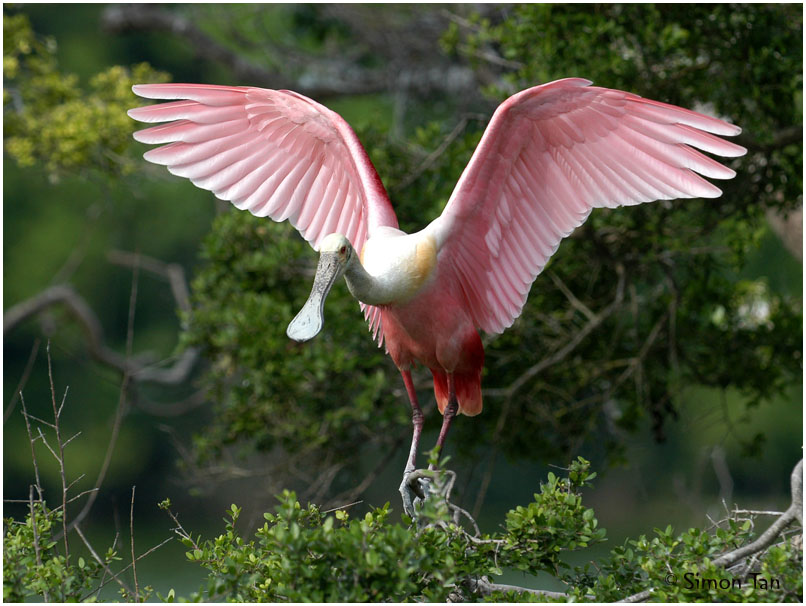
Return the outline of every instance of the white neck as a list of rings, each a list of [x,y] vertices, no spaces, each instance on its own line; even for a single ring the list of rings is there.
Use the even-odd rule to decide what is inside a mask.
[[[381,281],[369,274],[364,268],[356,256],[354,256],[347,266],[345,273],[345,278],[349,289],[353,296],[361,302],[370,305],[381,305],[391,303],[392,299]]]

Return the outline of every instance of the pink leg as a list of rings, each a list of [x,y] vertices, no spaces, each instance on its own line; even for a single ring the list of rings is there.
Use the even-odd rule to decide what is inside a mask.
[[[412,410],[413,435],[407,464],[404,473],[408,473],[416,469],[416,458],[420,439],[424,423],[424,415],[419,405],[410,372],[409,370],[401,370],[401,374],[408,394]]]
[[[438,454],[442,456],[443,447],[452,421],[458,411],[458,402],[456,396],[454,376],[453,373],[447,373],[449,393],[449,400],[443,412],[443,422],[436,445],[438,449]],[[434,469],[433,464],[428,469]]]

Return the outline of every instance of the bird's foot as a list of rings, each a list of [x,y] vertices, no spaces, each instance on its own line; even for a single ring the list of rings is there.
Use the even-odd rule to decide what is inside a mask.
[[[432,472],[428,470],[406,470],[404,474],[399,490],[402,498],[404,511],[410,518],[416,522],[417,518],[417,511],[432,492]]]

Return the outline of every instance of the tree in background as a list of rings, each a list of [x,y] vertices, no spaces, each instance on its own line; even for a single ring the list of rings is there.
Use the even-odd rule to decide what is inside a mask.
[[[331,105],[352,122],[386,184],[404,230],[423,225],[441,210],[496,104],[515,90],[571,74],[694,109],[708,109],[741,125],[748,156],[733,164],[738,174],[718,200],[659,203],[612,214],[600,210],[563,245],[533,289],[521,319],[502,336],[486,340],[487,370],[483,380],[488,407],[484,417],[456,424],[457,463],[485,451],[487,466],[476,503],[480,507],[497,452],[511,460],[567,462],[582,452],[613,461],[623,457],[625,441],[649,421],[657,440],[683,407],[693,384],[742,394],[746,407],[762,407],[801,380],[801,293],[779,284],[741,277],[746,261],[763,240],[765,211],[790,212],[802,205],[802,21],[800,12],[789,6],[494,6],[481,9],[359,6],[205,7],[116,6],[103,10],[106,30],[143,45],[137,56],[182,79],[293,88]],[[184,353],[162,364],[132,353],[131,329],[104,336],[99,326],[132,327],[131,282],[111,273],[103,260],[105,242],[75,246],[56,275],[37,282],[38,268],[20,269],[6,289],[6,331],[36,314],[46,333],[71,352],[85,352],[83,327],[89,350],[116,384],[124,381],[117,414],[143,425],[143,412],[181,411],[209,399],[214,405],[184,459],[203,483],[216,474],[234,450],[272,454],[258,462],[270,491],[295,484],[307,499],[339,505],[363,493],[382,473],[409,436],[408,412],[394,371],[365,333],[363,320],[343,288],[331,295],[327,333],[303,347],[287,342],[284,327],[306,295],[314,257],[290,229],[240,213],[221,213],[207,237],[188,301],[175,266],[146,257],[189,261],[195,235],[188,226],[206,224],[210,215],[195,211],[206,197],[173,182],[149,184],[124,111],[138,103],[129,91],[132,82],[168,79],[147,66],[106,68],[84,81],[59,71],[54,43],[34,36],[19,13],[4,17],[4,140],[7,156],[69,187],[89,179],[95,189],[85,217],[111,246],[131,250],[150,243],[140,256],[119,254],[112,260],[139,268],[138,346],[172,347],[171,331],[145,328],[161,305],[182,309]],[[71,229],[82,234],[81,220],[50,224],[38,241],[6,231],[6,259],[22,260]],[[7,383],[16,386],[38,330],[27,324],[23,339],[5,345],[19,361]],[[200,351],[209,362],[198,376],[203,393],[169,391],[189,378]],[[175,299],[154,287],[150,298],[145,274],[153,272],[170,280]],[[181,61],[182,54],[199,56],[208,67],[203,78]],[[763,434],[739,440],[749,454],[764,450]],[[45,206],[53,217],[69,217],[67,199]],[[424,403],[432,400],[427,376],[416,380]],[[25,225],[6,202],[7,225]],[[250,473],[238,458],[227,473]],[[174,229],[184,248],[168,243]],[[30,200],[48,193],[38,184]],[[123,312],[104,309],[113,300]],[[55,310],[68,309],[70,322]]]
[[[515,90],[571,74],[685,106],[706,106],[744,126],[748,157],[733,163],[739,177],[724,185],[725,194],[717,200],[659,203],[621,213],[598,212],[561,249],[531,293],[522,318],[502,336],[486,341],[488,363],[484,383],[491,421],[457,423],[458,443],[468,450],[478,443],[514,459],[568,460],[595,434],[611,458],[620,456],[626,430],[635,431],[648,416],[657,440],[692,384],[739,390],[753,407],[786,390],[800,376],[800,301],[770,291],[765,282],[736,279],[749,252],[759,245],[767,209],[786,212],[801,205],[800,79],[799,20],[783,8],[603,6],[593,9],[534,5],[488,10],[488,16],[452,14],[440,43],[460,61],[468,56],[486,95],[461,99],[462,112],[420,125],[412,138],[395,140],[366,122],[357,128],[388,188],[403,228],[415,229],[440,211],[481,133],[493,106]],[[307,283],[297,278],[313,261],[305,245],[285,228],[238,213],[220,216],[204,246],[208,263],[194,281],[194,312],[186,317],[185,343],[203,348],[214,362],[208,378],[219,414],[196,443],[203,457],[227,444],[247,442],[267,451],[279,445],[289,454],[324,463],[322,476],[332,481],[338,469],[365,457],[368,450],[395,451],[405,440],[405,406],[390,406],[402,392],[362,327],[364,322],[342,288],[327,313],[339,318],[322,338],[302,347],[290,344],[278,326],[294,314]],[[361,67],[357,93],[383,70],[407,66],[390,84],[398,123],[433,114],[433,106],[453,103],[467,80],[428,86],[427,69],[449,69],[442,58],[421,63],[423,38],[407,46],[406,35],[439,14],[403,11],[396,22],[371,24],[370,7],[308,7],[295,17],[318,23],[319,47],[304,54],[306,69],[298,82],[326,94],[316,66],[348,55]],[[156,13],[148,9],[114,12],[117,26],[156,27]],[[216,29],[218,43],[231,45],[242,23]],[[213,7],[199,15],[199,26],[226,22]],[[747,453],[760,448],[759,434],[742,443]],[[281,37],[268,56],[281,56],[288,39]],[[350,400],[333,402],[332,393],[352,393]],[[424,86],[417,99],[412,89],[418,81]],[[428,377],[420,376],[419,387],[428,390]],[[254,45],[260,33],[248,32]]]

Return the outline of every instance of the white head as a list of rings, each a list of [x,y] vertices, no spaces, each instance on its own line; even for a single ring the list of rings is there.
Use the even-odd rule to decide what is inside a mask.
[[[320,257],[312,289],[308,299],[300,311],[287,327],[287,334],[290,338],[300,342],[309,340],[316,336],[322,329],[324,322],[323,312],[325,300],[334,283],[343,276],[348,267],[355,257],[355,252],[349,240],[343,234],[333,233],[325,237],[320,243],[319,247]]]

